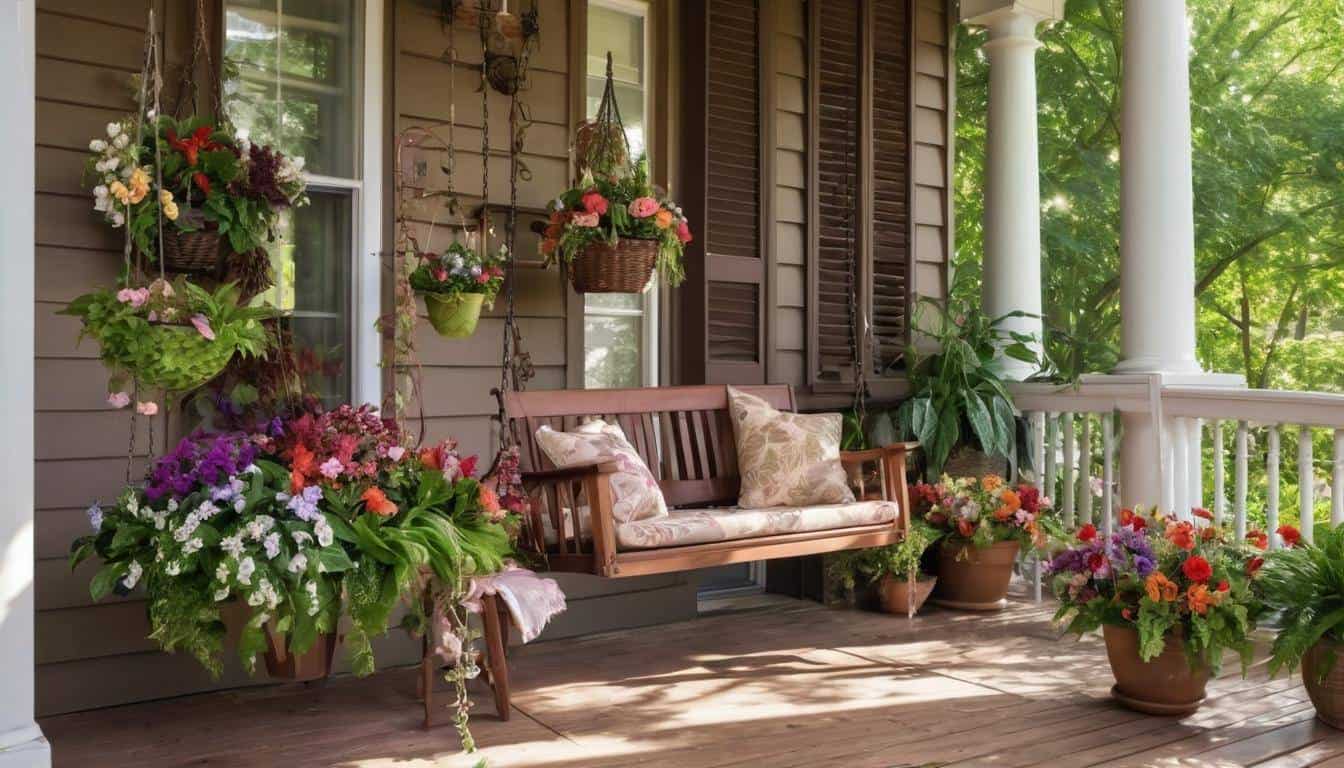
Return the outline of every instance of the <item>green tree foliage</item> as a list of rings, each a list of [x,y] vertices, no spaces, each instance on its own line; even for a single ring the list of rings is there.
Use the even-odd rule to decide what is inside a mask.
[[[1194,162],[1199,356],[1206,369],[1244,373],[1252,386],[1344,391],[1344,0],[1187,0],[1191,22],[1190,72]],[[1069,0],[1065,21],[1040,31],[1043,45],[1037,56],[1043,239],[1043,293],[1047,325],[1062,331],[1050,352],[1066,374],[1110,369],[1119,340],[1119,220],[1122,0]],[[978,274],[982,248],[983,183],[988,61],[982,48],[984,33],[963,28],[958,37],[957,162],[955,188],[957,219],[955,269]]]

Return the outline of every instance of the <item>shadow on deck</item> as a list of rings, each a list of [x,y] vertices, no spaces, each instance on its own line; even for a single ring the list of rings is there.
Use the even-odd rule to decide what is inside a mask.
[[[292,685],[201,695],[48,718],[41,722],[59,766],[252,766],[377,768],[474,765],[483,757],[491,767],[592,768],[599,766],[656,766],[669,768],[827,766],[858,768],[943,765],[1026,766],[1344,766],[1344,734],[1319,723],[1297,677],[1267,680],[1262,661],[1244,679],[1232,658],[1199,713],[1182,720],[1149,717],[1120,708],[1107,697],[1111,679],[1100,640],[1059,638],[1049,624],[1050,606],[1035,606],[1020,596],[1001,614],[976,615],[929,608],[913,621],[886,615],[829,609],[810,603],[779,599],[758,610],[706,616],[694,621],[515,648],[511,661],[515,705],[511,722],[500,722],[484,692],[478,694],[472,728],[482,752],[462,756],[446,711],[432,731],[420,730],[414,669],[393,669],[367,679],[337,678],[319,687]]]

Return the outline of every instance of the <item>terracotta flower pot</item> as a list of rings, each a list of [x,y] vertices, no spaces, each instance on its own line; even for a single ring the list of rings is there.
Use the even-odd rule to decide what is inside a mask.
[[[913,612],[917,612],[929,597],[937,582],[936,577],[926,577],[919,579],[912,585],[905,579],[885,576],[880,585],[883,609],[889,613],[902,616],[909,615],[913,603]]]
[[[1175,634],[1168,635],[1163,653],[1148,662],[1143,662],[1139,654],[1139,633],[1135,628],[1105,625],[1103,631],[1108,657],[1116,682],[1112,689],[1113,698],[1128,708],[1149,714],[1173,716],[1186,716],[1196,711],[1204,701],[1206,686],[1210,676],[1208,668],[1202,664],[1192,669],[1186,657],[1182,638]]]
[[[944,542],[939,549],[937,583],[932,602],[943,607],[966,610],[993,611],[1002,609],[1007,603],[1006,597],[1015,561],[1021,546],[1017,541],[1005,541],[980,549],[968,542]]]
[[[1332,652],[1337,651],[1344,654],[1344,646],[1333,640],[1322,638],[1303,655],[1301,672],[1304,685],[1316,710],[1318,719],[1335,728],[1344,729],[1344,659],[1339,659],[1324,680],[1320,680],[1320,672]]]
[[[270,631],[268,626],[267,632],[268,648],[264,656],[267,672],[273,678],[297,681],[308,681],[327,678],[330,674],[338,638],[335,633],[320,633],[312,647],[302,654],[294,654],[289,652],[286,638]]]

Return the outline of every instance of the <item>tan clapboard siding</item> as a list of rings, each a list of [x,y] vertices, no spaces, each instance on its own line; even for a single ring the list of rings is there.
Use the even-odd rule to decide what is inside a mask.
[[[808,182],[807,75],[809,68],[807,45],[807,12],[804,0],[775,0],[773,17],[774,49],[775,152],[774,173],[776,218],[772,246],[772,294],[776,305],[767,315],[773,324],[768,335],[773,347],[767,374],[771,382],[803,386],[806,382],[805,370],[801,362],[806,350],[806,247]]]
[[[947,265],[952,248],[952,227],[949,191],[951,187],[951,147],[949,105],[953,99],[953,85],[949,62],[950,40],[945,0],[917,0],[913,9],[914,48],[913,53],[913,87],[914,106],[911,133],[913,144],[913,194],[911,210],[914,226],[912,247],[915,261],[911,289],[914,295],[937,298],[947,295]]]

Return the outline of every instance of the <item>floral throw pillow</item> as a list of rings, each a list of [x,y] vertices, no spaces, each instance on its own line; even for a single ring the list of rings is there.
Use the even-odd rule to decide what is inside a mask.
[[[598,418],[569,432],[558,432],[544,425],[537,430],[536,439],[544,451],[557,468],[612,460],[618,464],[619,470],[610,476],[613,505],[613,517],[617,524],[666,516],[668,511],[658,483],[634,447],[629,443],[619,425],[607,423]]]
[[[849,503],[855,500],[840,460],[842,418],[840,414],[797,414],[779,411],[758,397],[728,386],[729,408],[735,434],[741,484],[738,506],[745,509],[770,507]]]

